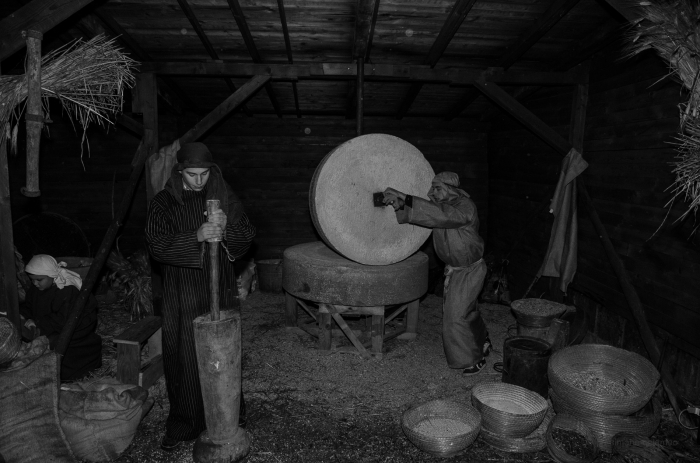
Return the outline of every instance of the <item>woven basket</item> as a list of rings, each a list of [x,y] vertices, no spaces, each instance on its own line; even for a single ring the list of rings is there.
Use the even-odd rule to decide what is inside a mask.
[[[4,364],[13,360],[19,351],[21,346],[21,338],[14,324],[7,318],[3,316],[0,316],[0,364]]]
[[[662,445],[647,438],[633,433],[621,432],[614,436],[612,440],[612,446],[614,453],[622,455],[635,455],[643,458],[652,463],[664,463],[672,461],[672,453]]]
[[[529,435],[540,425],[548,409],[547,401],[540,395],[532,391],[516,385],[497,382],[478,383],[472,390],[472,403],[481,414],[482,418],[482,428],[502,436],[521,438]]]
[[[552,320],[564,314],[568,308],[566,305],[543,299],[533,298],[528,298],[512,301],[511,305],[512,310],[519,325],[524,325],[529,327],[548,328]],[[541,307],[542,313],[538,313],[532,310],[528,310],[527,307],[536,306]]]
[[[402,428],[409,440],[420,449],[432,455],[440,457],[450,457],[460,452],[473,443],[479,433],[481,426],[481,417],[476,409],[471,406],[450,401],[437,399],[411,408],[402,415]],[[420,432],[417,428],[424,421],[430,419],[451,419],[467,425],[468,431],[453,436],[445,437],[433,436]]]
[[[549,424],[553,418],[553,413],[545,416],[539,427],[528,436],[521,438],[517,438],[505,436],[489,431],[482,427],[480,434],[480,438],[492,447],[503,452],[520,453],[537,452],[546,448],[546,431]]]
[[[563,413],[571,415],[579,419],[587,425],[595,433],[600,449],[606,452],[612,452],[612,440],[615,435],[621,432],[633,433],[648,437],[654,434],[660,423],[662,411],[661,403],[654,397],[639,413],[630,416],[622,415],[608,415],[597,413],[584,409],[580,409],[565,401],[550,388],[549,395],[556,413]]]
[[[557,351],[550,359],[548,367],[548,376],[551,387],[558,396],[577,409],[583,409],[608,415],[630,415],[641,409],[650,399],[659,380],[659,374],[653,364],[640,355],[626,350],[599,344],[584,344],[568,347]],[[616,388],[620,391],[619,395],[609,395],[580,389],[574,386],[575,377],[581,374],[616,382]]]
[[[559,414],[551,421],[546,433],[546,439],[548,451],[555,460],[560,463],[590,463],[598,456],[598,447],[595,435],[583,422],[574,417],[564,414]],[[584,436],[587,442],[593,445],[594,449],[592,458],[586,459],[568,454],[566,451],[557,446],[553,438],[552,433],[554,429],[562,429],[571,431],[575,431]]]

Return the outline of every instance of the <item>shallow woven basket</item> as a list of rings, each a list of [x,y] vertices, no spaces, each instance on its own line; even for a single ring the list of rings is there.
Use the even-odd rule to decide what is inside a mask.
[[[548,451],[555,460],[560,463],[589,463],[596,459],[599,450],[595,434],[580,420],[572,416],[564,414],[559,414],[551,421],[546,433],[546,439]],[[594,449],[592,458],[586,459],[571,455],[556,445],[552,435],[552,431],[557,428],[566,430],[575,431],[585,437],[586,441],[593,445]]]
[[[568,308],[566,305],[543,299],[535,298],[528,298],[516,300],[511,302],[511,307],[518,323],[519,324],[531,327],[549,328],[552,320],[564,314]],[[552,309],[546,314],[538,314],[524,309],[525,304],[529,305],[533,304]]]
[[[615,435],[621,432],[633,433],[648,437],[656,431],[661,421],[662,408],[660,403],[655,397],[635,415],[606,415],[577,408],[560,397],[550,388],[549,395],[556,413],[563,413],[571,415],[579,419],[587,425],[595,433],[600,449],[606,452],[613,452],[612,440]]]
[[[652,363],[640,355],[626,350],[599,344],[583,344],[563,348],[551,356],[548,366],[548,376],[551,387],[558,396],[577,409],[582,409],[612,415],[630,415],[641,409],[650,399],[659,380],[659,373]],[[583,390],[574,386],[572,376],[581,373],[590,373],[598,377],[617,382],[621,389],[625,391],[626,396],[607,395]]]
[[[435,456],[442,457],[450,457],[460,452],[473,443],[479,433],[481,426],[481,417],[477,410],[470,406],[450,401],[437,399],[411,408],[402,415],[402,428],[409,440],[420,449]],[[446,418],[461,422],[468,426],[469,431],[455,436],[447,437],[438,437],[426,435],[416,431],[417,426],[425,419]]]
[[[503,436],[520,438],[528,436],[540,425],[548,410],[548,403],[541,395],[522,387],[516,385],[497,382],[478,383],[472,390],[472,403],[481,414],[482,418],[482,427],[493,433]]]
[[[0,364],[4,364],[13,360],[19,351],[21,346],[21,338],[14,324],[7,318],[3,316],[0,316]]]
[[[547,414],[538,428],[529,435],[522,438],[517,438],[505,436],[489,431],[482,427],[480,434],[481,439],[495,449],[506,452],[515,453],[537,452],[546,448],[546,431],[549,424],[553,418],[553,414]]]

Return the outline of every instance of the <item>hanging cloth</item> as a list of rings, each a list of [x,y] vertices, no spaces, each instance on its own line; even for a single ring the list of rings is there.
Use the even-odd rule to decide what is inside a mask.
[[[176,156],[180,146],[179,138],[171,144],[163,147],[156,153],[150,156],[147,161],[150,183],[154,195],[161,191],[165,186],[171,175],[172,168],[177,162]]]
[[[80,291],[82,284],[82,280],[79,274],[65,268],[68,265],[64,262],[58,263],[52,256],[44,254],[39,254],[34,256],[26,266],[25,271],[30,274],[47,276],[53,278],[54,282],[59,289],[62,289],[66,286],[74,286]]]
[[[577,236],[578,232],[576,179],[589,165],[577,150],[572,148],[563,160],[560,175],[550,207],[550,211],[554,216],[550,239],[546,255],[542,265],[537,275],[537,279],[541,276],[560,277],[560,288],[565,294],[569,284],[573,279],[577,268]]]

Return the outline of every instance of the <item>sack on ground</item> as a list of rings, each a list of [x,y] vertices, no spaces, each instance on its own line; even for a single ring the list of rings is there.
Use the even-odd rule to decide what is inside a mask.
[[[60,423],[73,452],[77,458],[93,462],[109,461],[118,458],[131,442],[141,420],[153,405],[153,399],[148,397],[148,391],[138,386],[123,384],[114,379],[108,378],[93,382],[86,382],[61,385],[59,404],[59,415]]]

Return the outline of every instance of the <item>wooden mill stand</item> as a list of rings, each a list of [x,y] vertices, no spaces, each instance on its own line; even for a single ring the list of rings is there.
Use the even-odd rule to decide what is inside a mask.
[[[299,305],[315,320],[316,329],[303,325],[298,326],[317,337],[319,349],[330,351],[333,319],[351,342],[358,353],[365,358],[382,358],[383,342],[396,337],[409,340],[416,338],[418,317],[419,299],[427,290],[428,257],[420,252],[399,263],[388,265],[371,266],[359,264],[346,259],[332,251],[320,241],[294,246],[285,250],[283,264],[283,284],[286,294],[286,323],[288,327],[297,327],[297,312]],[[371,341],[364,344],[343,319],[343,315],[371,315]],[[405,328],[385,335],[385,325],[405,311],[406,315]],[[386,317],[386,308],[399,306],[392,312]]]

